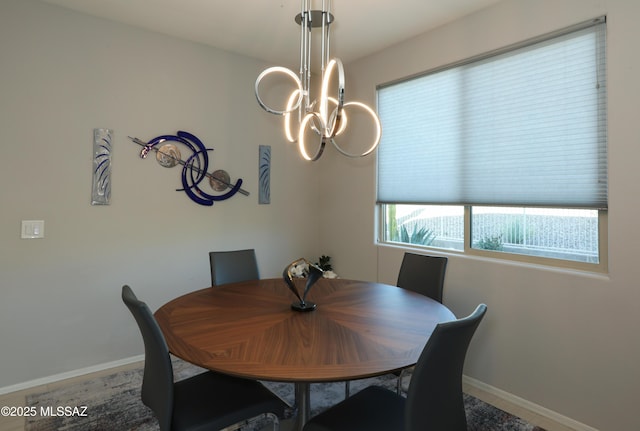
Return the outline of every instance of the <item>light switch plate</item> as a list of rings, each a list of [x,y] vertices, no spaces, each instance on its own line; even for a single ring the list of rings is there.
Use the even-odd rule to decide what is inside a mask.
[[[21,238],[25,239],[29,239],[44,238],[44,220],[23,220],[22,223],[21,234]]]

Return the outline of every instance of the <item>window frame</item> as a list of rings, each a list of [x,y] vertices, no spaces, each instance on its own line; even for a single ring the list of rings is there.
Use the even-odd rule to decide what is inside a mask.
[[[463,248],[462,250],[393,241],[386,238],[387,216],[386,206],[391,204],[386,203],[377,205],[378,223],[377,246],[386,246],[421,251],[432,251],[440,255],[465,256],[525,264],[567,269],[604,274],[608,272],[608,210],[598,210],[598,245],[599,263],[593,263],[523,254],[519,254],[502,251],[485,250],[472,247],[471,216],[472,206],[463,205],[464,211]]]

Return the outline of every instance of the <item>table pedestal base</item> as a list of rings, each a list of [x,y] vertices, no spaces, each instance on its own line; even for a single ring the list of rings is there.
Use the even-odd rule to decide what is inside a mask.
[[[294,431],[301,431],[309,418],[310,410],[310,384],[307,382],[295,382],[295,396],[297,412],[297,416],[295,420],[294,427]]]

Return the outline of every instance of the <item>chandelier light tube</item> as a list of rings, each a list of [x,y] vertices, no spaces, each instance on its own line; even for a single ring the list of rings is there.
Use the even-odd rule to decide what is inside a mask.
[[[330,0],[322,0],[322,11],[311,10],[312,0],[301,0],[301,12],[294,19],[301,26],[300,45],[300,69],[298,74],[285,67],[276,66],[265,69],[257,78],[255,84],[255,95],[260,106],[266,111],[272,114],[284,116],[284,133],[289,142],[297,142],[299,151],[303,158],[310,161],[318,160],[322,154],[327,141],[331,142],[336,149],[345,156],[354,158],[366,156],[374,151],[379,144],[382,130],[379,118],[373,109],[361,102],[345,102],[345,77],[343,64],[339,58],[330,58],[330,25],[334,19],[330,11]],[[347,126],[346,107],[364,111],[372,120],[374,131],[374,138],[370,146],[363,153],[350,153],[341,148],[335,138],[345,131]],[[260,96],[260,85],[264,78],[273,74],[280,74],[290,78],[295,84],[283,110],[269,107]],[[320,60],[321,86],[318,100],[311,101],[312,29],[320,26],[322,34]],[[318,146],[315,152],[308,153],[304,135],[308,129],[318,135]],[[334,97],[330,96],[329,85],[333,75],[337,84]],[[292,117],[297,110],[297,119]],[[297,126],[297,131],[292,130]]]

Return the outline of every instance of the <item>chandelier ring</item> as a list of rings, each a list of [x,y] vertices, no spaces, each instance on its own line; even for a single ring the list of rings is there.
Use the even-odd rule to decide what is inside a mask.
[[[342,130],[341,125],[343,118],[343,111],[345,91],[345,77],[343,64],[339,58],[333,58],[328,63],[323,77],[320,100],[320,114],[323,119],[325,127],[323,134],[325,138],[332,138]],[[336,98],[329,97],[329,82],[334,68],[336,69],[337,77],[337,91]],[[328,104],[330,100],[337,105],[333,114],[329,118]]]
[[[279,66],[276,66],[265,69],[257,78],[255,84],[255,96],[260,106],[266,111],[270,113],[283,116],[299,108],[302,102],[303,96],[303,88],[301,80],[294,72],[287,68]],[[285,110],[280,110],[274,109],[266,105],[260,96],[259,87],[262,80],[268,75],[273,74],[274,73],[282,73],[292,78],[297,86],[298,96],[296,103],[294,104],[289,103]]]
[[[348,157],[353,158],[363,157],[373,152],[379,144],[381,138],[382,130],[379,118],[370,107],[363,103],[355,101],[344,103],[343,111],[346,111],[348,107],[352,106],[361,108],[370,115],[374,123],[376,135],[370,147],[361,153],[351,153],[341,148],[333,137],[331,138],[331,142],[336,149],[342,154]],[[332,118],[338,114],[338,109],[336,108],[332,114]],[[345,119],[347,115],[343,112]]]
[[[298,140],[299,151],[303,158],[309,161],[315,161],[319,159],[323,152],[325,145],[325,139],[322,135],[318,135],[320,140],[320,143],[314,155],[310,156],[306,149],[305,138],[304,140],[305,130],[310,121],[313,127],[314,122],[311,120],[317,120],[320,124],[323,129],[326,127],[324,121],[319,113],[313,111],[306,114],[302,120],[300,126]]]

